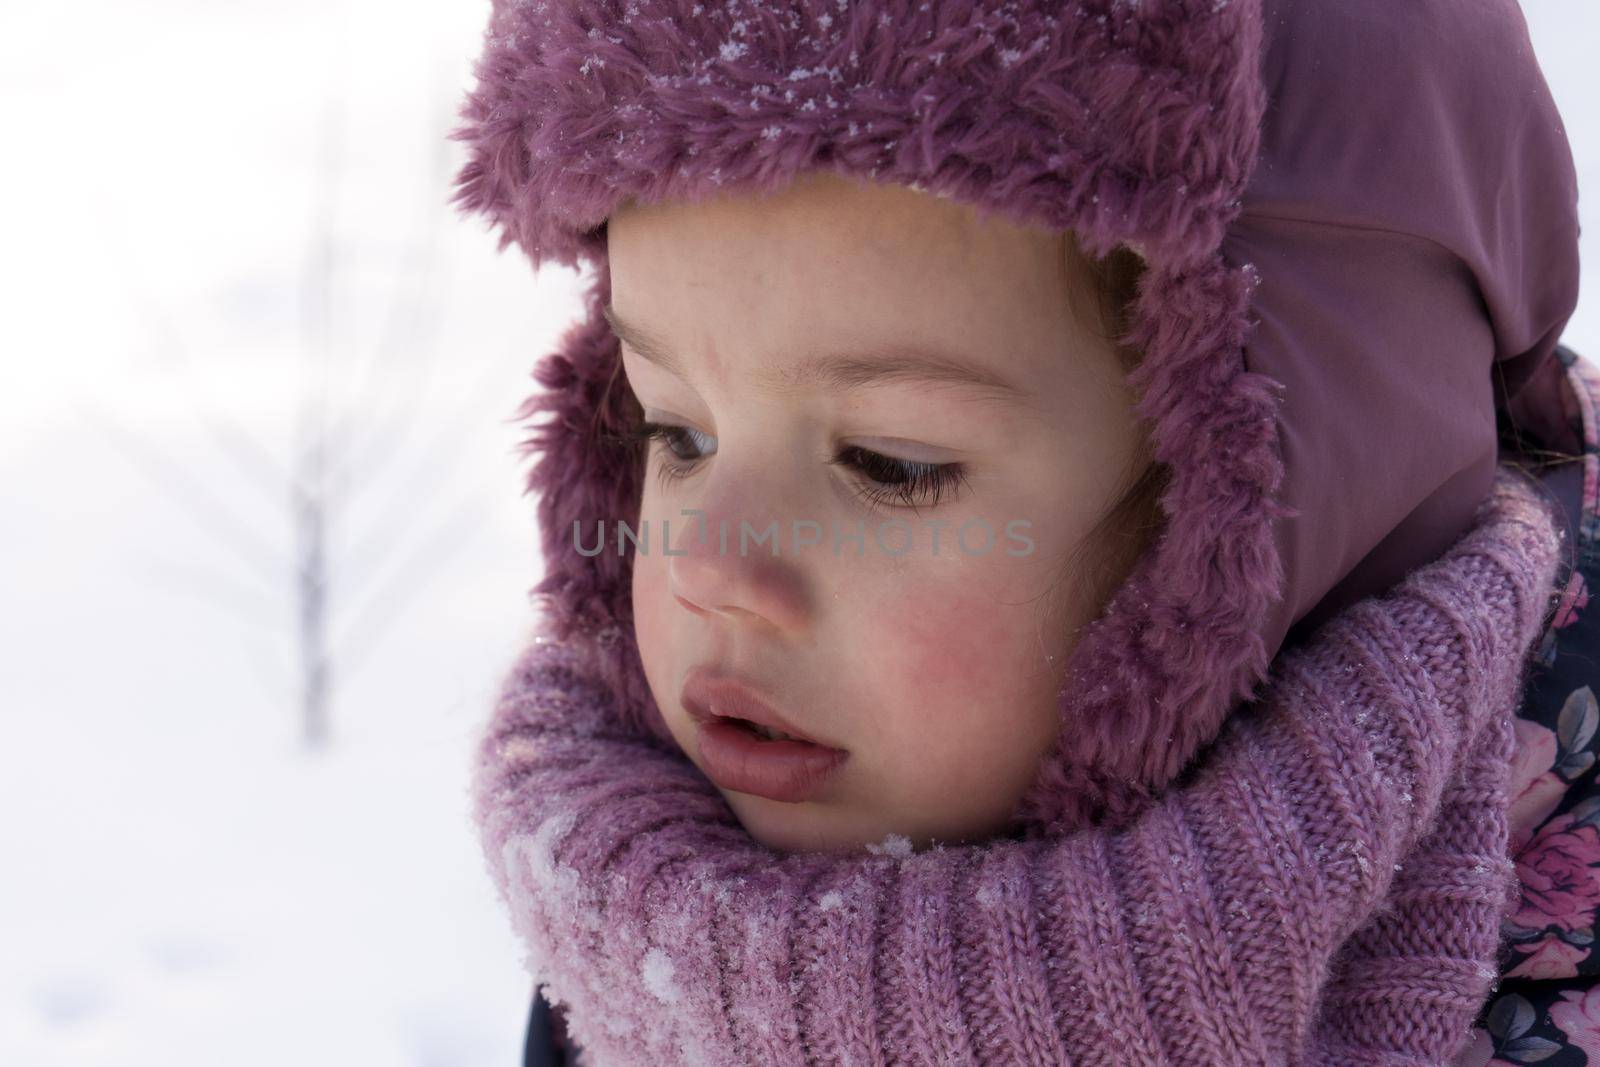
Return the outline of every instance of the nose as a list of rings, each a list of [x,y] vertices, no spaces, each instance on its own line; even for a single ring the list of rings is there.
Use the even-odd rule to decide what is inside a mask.
[[[667,559],[670,591],[681,606],[692,612],[745,625],[755,623],[790,632],[804,625],[806,618],[805,581],[801,563],[794,553],[788,528],[779,516],[766,516],[759,523],[748,512],[740,513],[733,509],[708,509],[701,515],[685,515],[671,520],[671,551]],[[774,533],[768,533],[773,518],[779,518]],[[741,521],[748,525],[741,539]],[[775,542],[778,554],[772,555]]]

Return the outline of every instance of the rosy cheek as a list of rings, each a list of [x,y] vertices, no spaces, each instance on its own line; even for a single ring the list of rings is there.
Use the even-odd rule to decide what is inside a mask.
[[[1055,732],[1050,680],[1038,670],[1042,660],[1036,628],[1036,597],[1021,594],[996,596],[980,582],[901,585],[898,595],[869,621],[861,662],[882,664],[867,681],[879,712],[867,733],[883,796],[894,797],[899,810],[916,812],[943,835],[972,832],[989,825],[1025,783],[1042,747]]]
[[[933,703],[944,705],[971,693],[990,703],[1006,689],[1008,677],[1014,684],[1020,652],[1028,652],[1032,639],[1027,606],[1009,605],[983,593],[970,593],[935,583],[921,589],[907,590],[872,622],[870,642],[880,663],[894,664],[893,676],[904,692],[924,693]]]

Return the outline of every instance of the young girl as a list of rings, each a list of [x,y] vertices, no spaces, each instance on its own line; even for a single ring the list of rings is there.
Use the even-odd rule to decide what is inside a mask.
[[[457,197],[533,260],[594,267],[585,316],[538,369],[531,488],[540,494],[544,613],[487,726],[474,788],[486,855],[538,984],[529,1055],[547,1027],[569,1033],[588,1067],[649,1063],[1434,1063],[1532,1050],[1536,1010],[1486,1008],[1520,889],[1512,841],[1588,811],[1522,795],[1511,761],[1541,735],[1511,725],[1589,561],[1594,471],[1581,498],[1528,476],[1546,458],[1592,451],[1587,365],[1556,343],[1576,300],[1576,190],[1569,151],[1514,2],[1451,8],[1164,0],[990,5],[539,0],[496,5],[459,137],[471,147]],[[1560,739],[1557,794],[1587,769],[1593,702],[1545,719]]]

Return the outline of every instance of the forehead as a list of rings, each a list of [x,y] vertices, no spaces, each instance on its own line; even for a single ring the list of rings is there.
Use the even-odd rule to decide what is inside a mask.
[[[937,349],[897,340],[887,340],[848,350],[822,350],[792,359],[760,363],[747,372],[757,390],[775,395],[792,394],[810,389],[833,393],[845,393],[886,386],[915,384],[936,387],[1003,404],[1026,404],[1035,400],[1034,391],[990,358]],[[625,349],[688,382],[695,372],[669,343],[645,326],[628,321],[608,303],[603,313]]]
[[[697,370],[716,376],[736,364],[744,377],[776,389],[810,386],[841,389],[917,379],[1001,396],[1037,392],[1039,374],[1061,374],[1062,352],[1084,341],[1069,297],[1062,235],[1015,226],[993,217],[980,222],[971,208],[920,191],[830,178],[789,187],[778,194],[634,207],[619,212],[607,224],[612,297],[607,316],[627,351],[687,377]]]

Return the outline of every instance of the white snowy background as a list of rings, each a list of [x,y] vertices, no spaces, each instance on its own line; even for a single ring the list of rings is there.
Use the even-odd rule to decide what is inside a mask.
[[[527,372],[577,310],[575,277],[557,268],[535,277],[515,249],[499,256],[478,220],[461,221],[445,203],[461,146],[439,146],[469,79],[488,2],[83,0],[0,6],[0,493],[0,1065],[502,1067],[518,1063],[530,989],[468,822],[469,754],[501,673],[522,641],[537,569],[533,501],[523,496],[512,411],[531,387]],[[335,690],[327,745],[308,753],[298,717],[294,524],[288,487],[296,414],[319,365],[334,368],[325,386],[330,421],[357,428],[328,549]],[[1600,6],[1580,0],[1527,0],[1533,39],[1568,126],[1584,189],[1584,262],[1600,264]],[[1591,271],[1567,343],[1600,358],[1600,294]]]

